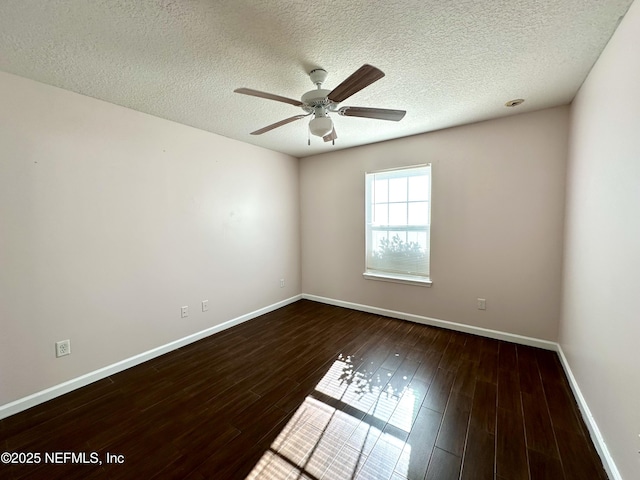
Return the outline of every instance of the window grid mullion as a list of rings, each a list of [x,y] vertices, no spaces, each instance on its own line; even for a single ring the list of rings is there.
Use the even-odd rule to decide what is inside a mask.
[[[370,196],[367,200],[371,214],[368,221],[367,269],[374,271],[384,271],[395,273],[429,277],[430,197],[430,184],[426,195],[418,195],[418,199],[410,200],[410,178],[417,176],[414,171],[407,171],[407,175],[400,174],[381,178],[375,174],[367,174]],[[395,246],[388,250],[381,244],[373,244],[383,238],[389,243],[396,234],[406,246],[399,249]],[[399,206],[393,209],[394,220],[403,220],[398,217],[400,207],[404,207],[404,224],[389,225],[392,213],[392,206]],[[410,237],[421,246],[417,256],[414,255],[415,250],[409,248],[409,239],[411,231],[419,235]],[[411,218],[410,205],[426,204],[427,209],[425,218],[420,218],[423,208],[416,206]],[[391,178],[397,179],[394,185],[394,200],[391,201]],[[425,254],[426,270],[422,270],[419,263]],[[409,225],[410,218],[425,223]],[[427,172],[426,176],[431,180],[429,166],[424,166]],[[403,190],[403,197],[398,199],[398,189]],[[386,218],[379,218],[384,210]],[[422,235],[426,235],[426,245],[424,241]],[[387,187],[385,192],[379,189]],[[381,197],[386,192],[385,198]]]

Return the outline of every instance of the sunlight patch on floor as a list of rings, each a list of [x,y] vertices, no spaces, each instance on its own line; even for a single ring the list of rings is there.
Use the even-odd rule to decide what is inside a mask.
[[[393,390],[384,372],[380,374],[354,371],[350,357],[339,356],[316,387],[316,397],[324,398],[329,403],[343,406],[346,411],[355,408],[351,415],[311,396],[306,398],[246,479],[288,480],[309,478],[330,480],[347,479],[389,478],[393,474],[401,476],[407,471],[411,448],[405,441],[414,417],[416,398],[409,383]]]

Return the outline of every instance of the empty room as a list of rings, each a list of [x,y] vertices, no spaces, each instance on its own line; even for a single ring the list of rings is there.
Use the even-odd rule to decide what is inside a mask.
[[[200,0],[3,0],[0,11],[0,479],[129,479],[632,480],[640,480],[640,40],[640,5],[632,0],[409,1],[383,2]]]

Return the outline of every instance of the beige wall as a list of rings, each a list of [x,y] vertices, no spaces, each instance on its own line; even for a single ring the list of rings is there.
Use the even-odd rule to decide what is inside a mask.
[[[640,478],[640,350],[640,3],[634,3],[573,101],[568,176],[564,291],[560,342],[584,396],[623,478],[631,480]]]
[[[303,293],[331,298],[548,340],[556,341],[560,304],[564,192],[569,112],[568,107],[560,107],[302,159],[300,168]],[[427,162],[433,164],[432,249],[431,288],[364,279],[364,173],[369,171]],[[487,298],[487,311],[476,310],[477,297]]]
[[[559,342],[623,478],[634,479],[640,469],[640,375],[638,345],[640,334],[640,91],[640,6],[635,2],[572,105],[301,159],[296,159],[0,72],[0,406],[12,401],[303,292],[336,299]],[[364,172],[426,162],[433,163],[432,288],[364,280]],[[73,355],[59,359],[54,358],[54,342],[71,338]],[[566,222],[563,233],[567,149],[568,155]],[[476,310],[476,297],[487,298],[487,311]],[[180,319],[181,305],[190,305],[190,317]],[[210,300],[210,312],[199,311],[202,299]],[[285,277],[287,287],[279,289],[279,279]]]
[[[300,293],[298,179],[297,159],[0,72],[0,288],[0,405],[266,306]],[[55,359],[54,342],[70,338],[73,355]],[[180,306],[190,306],[190,317],[180,319]],[[210,300],[210,312],[201,312],[200,301]],[[286,288],[280,288],[279,278],[286,278]]]

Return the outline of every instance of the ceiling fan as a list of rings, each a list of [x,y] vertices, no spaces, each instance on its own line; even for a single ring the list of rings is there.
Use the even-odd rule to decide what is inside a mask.
[[[394,121],[399,121],[405,116],[406,111],[389,109],[345,106],[339,107],[338,104],[383,77],[384,73],[376,67],[365,64],[332,90],[323,89],[322,85],[328,74],[326,70],[320,68],[312,70],[309,74],[311,81],[318,88],[307,92],[301,97],[301,101],[247,88],[237,88],[234,92],[286,103],[302,108],[306,113],[287,118],[250,133],[253,135],[260,135],[276,128],[306,117],[312,116],[309,126],[310,133],[316,136],[322,137],[325,142],[331,141],[335,144],[337,135],[329,113],[336,113],[343,116],[351,116]]]

